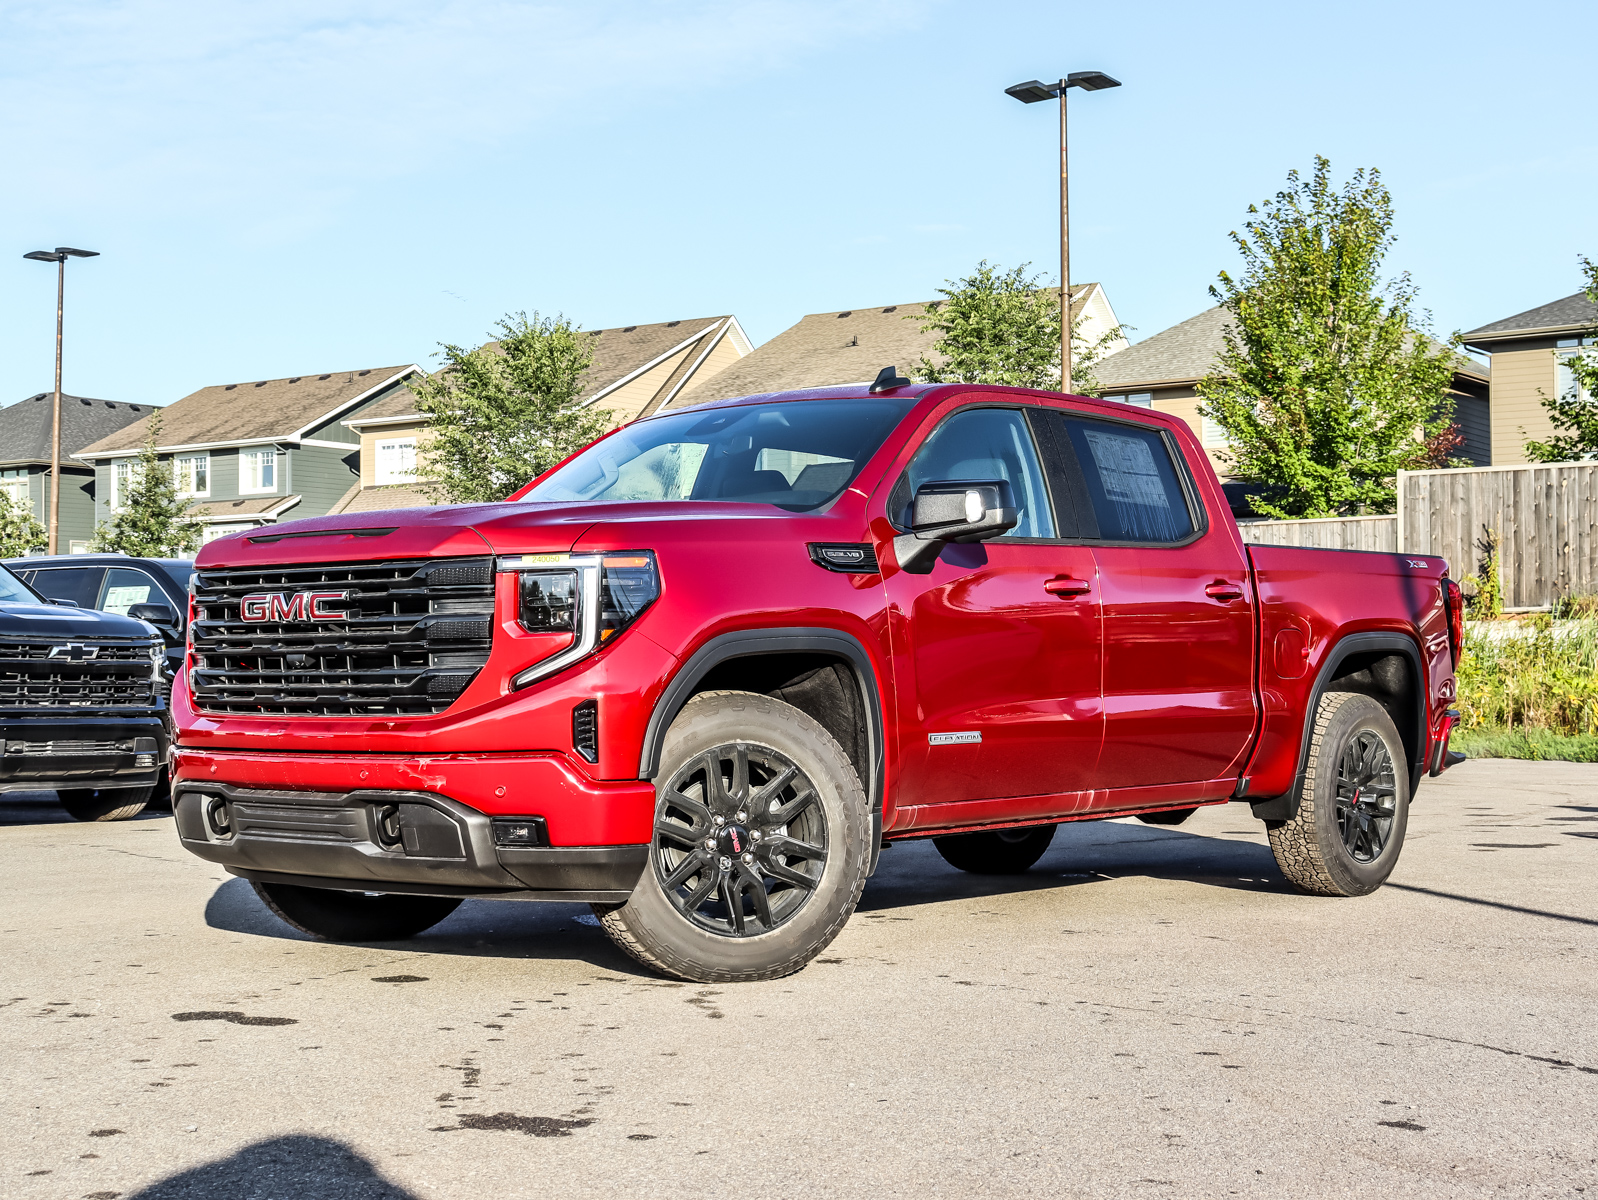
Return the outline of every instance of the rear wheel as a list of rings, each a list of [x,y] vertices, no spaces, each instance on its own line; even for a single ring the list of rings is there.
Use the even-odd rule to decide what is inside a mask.
[[[80,821],[98,821],[103,822],[123,820],[136,816],[144,810],[153,789],[147,786],[134,788],[72,789],[57,792],[58,800],[69,815]]]
[[[334,942],[374,942],[403,940],[424,931],[448,917],[462,903],[459,898],[349,892],[276,883],[251,882],[256,894],[277,917],[304,933]]]
[[[1295,819],[1267,825],[1273,853],[1286,878],[1298,890],[1315,895],[1350,896],[1367,894],[1380,886],[1394,869],[1405,837],[1409,796],[1408,766],[1402,742],[1388,713],[1374,700],[1359,693],[1331,693],[1322,698],[1317,708],[1305,778]]]
[[[938,853],[951,865],[970,874],[1006,875],[1023,873],[1032,867],[1048,849],[1055,835],[1057,825],[1044,825],[933,838]]]
[[[662,750],[654,834],[648,866],[629,900],[621,906],[594,906],[605,932],[630,956],[662,973],[701,983],[777,979],[800,969],[836,937],[859,901],[869,861],[871,826],[865,792],[844,750],[820,724],[794,707],[769,697],[747,692],[706,692],[691,699],[672,724]]]

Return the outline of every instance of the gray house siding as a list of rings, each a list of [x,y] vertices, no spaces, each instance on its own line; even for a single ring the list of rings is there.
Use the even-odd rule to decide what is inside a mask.
[[[353,407],[339,413],[328,421],[309,430],[304,436],[314,440],[342,442],[359,446],[359,434],[344,426],[342,422],[351,419],[384,401],[401,388],[403,384],[388,388]]]
[[[359,478],[359,448],[357,443],[347,452],[324,447],[300,447],[289,452],[283,475],[284,494],[299,494],[301,503],[284,516],[287,520],[325,515]]]

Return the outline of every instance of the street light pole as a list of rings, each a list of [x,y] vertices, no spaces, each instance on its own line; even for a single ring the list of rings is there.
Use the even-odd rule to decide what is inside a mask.
[[[1121,86],[1118,81],[1099,71],[1072,72],[1056,83],[1047,84],[1034,80],[1007,88],[1006,93],[1027,104],[1058,97],[1060,129],[1060,285],[1061,392],[1070,392],[1072,383],[1071,312],[1069,242],[1069,194],[1067,116],[1067,91],[1074,86],[1089,91]]]
[[[47,551],[51,556],[58,553],[61,454],[60,449],[62,410],[62,364],[64,309],[64,267],[68,257],[96,257],[99,253],[67,247],[58,247],[53,251],[36,251],[23,255],[28,260],[55,262],[58,266],[58,295],[56,333],[51,470]]]

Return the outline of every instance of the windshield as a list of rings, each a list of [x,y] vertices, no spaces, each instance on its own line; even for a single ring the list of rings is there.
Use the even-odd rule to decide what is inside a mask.
[[[37,604],[41,603],[38,596],[4,566],[0,566],[0,603],[20,603]]]
[[[794,511],[818,508],[839,496],[909,408],[911,400],[854,398],[831,400],[803,400],[680,413],[638,422],[587,449],[521,498],[526,501],[734,501],[771,504]]]

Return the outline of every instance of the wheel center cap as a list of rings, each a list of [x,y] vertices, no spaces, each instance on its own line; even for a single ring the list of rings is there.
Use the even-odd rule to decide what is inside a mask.
[[[752,841],[749,829],[741,824],[730,823],[722,827],[718,836],[719,849],[722,854],[736,857],[752,849]]]

